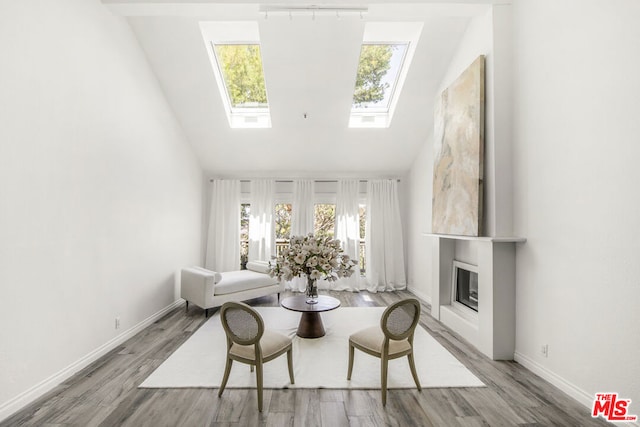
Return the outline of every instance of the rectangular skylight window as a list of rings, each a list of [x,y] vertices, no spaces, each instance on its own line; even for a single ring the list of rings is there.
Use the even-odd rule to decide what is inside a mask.
[[[368,44],[362,44],[353,100],[352,112],[365,112],[388,113],[391,100],[395,91],[399,76],[399,72],[402,67],[408,44]]]
[[[416,22],[370,22],[366,24],[357,72],[349,124],[349,128],[385,128],[389,127],[420,36],[423,24]]]
[[[216,81],[231,128],[271,128],[271,121],[260,44],[259,30],[256,22],[230,22],[216,21],[200,23],[203,38],[206,44]]]
[[[214,44],[214,50],[219,68],[223,78],[227,96],[232,112],[238,112],[257,109],[268,110],[268,105],[266,89],[259,44]]]

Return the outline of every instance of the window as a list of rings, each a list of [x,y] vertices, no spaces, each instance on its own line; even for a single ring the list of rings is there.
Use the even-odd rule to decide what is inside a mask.
[[[422,23],[396,22],[370,22],[366,24],[356,76],[355,86],[349,124],[350,128],[385,128],[390,126],[392,117],[400,95],[422,28]]]
[[[271,128],[271,123],[265,78],[260,46],[260,40],[257,22],[200,22],[200,28],[207,47],[213,71],[228,119],[231,128]]]
[[[292,204],[280,203],[275,205],[275,227],[276,249],[276,254],[279,255],[282,249],[288,246],[291,235],[291,222]]]
[[[224,83],[227,100],[233,113],[246,112],[251,110],[262,111],[268,111],[268,103],[259,44],[214,44],[214,50],[216,58]]]
[[[356,79],[356,85],[353,98],[352,112],[367,112],[388,113],[391,99],[395,91],[399,75],[407,50],[408,44],[362,44]]]
[[[314,233],[316,236],[329,237],[333,238],[335,229],[335,204],[316,204],[314,214]]]
[[[365,272],[366,262],[365,238],[366,238],[366,204],[359,204],[359,227],[360,233],[359,256],[359,266],[362,276]]]
[[[246,269],[246,264],[248,260],[249,232],[250,204],[246,203],[242,203],[240,213],[240,249],[241,269]]]
[[[279,203],[275,205],[275,223],[276,253],[279,255],[282,249],[288,247],[291,234],[292,203]],[[334,238],[335,222],[335,204],[321,203],[315,204],[314,217],[314,234]],[[359,204],[359,229],[360,233],[359,252],[359,266],[362,274],[365,274],[366,261],[365,246],[366,208],[366,204]],[[246,205],[248,210],[249,205]]]

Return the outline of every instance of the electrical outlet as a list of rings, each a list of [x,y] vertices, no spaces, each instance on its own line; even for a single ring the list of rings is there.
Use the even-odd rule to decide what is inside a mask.
[[[545,358],[548,357],[548,344],[545,344],[541,346],[540,351],[541,353]]]
[[[120,319],[121,318],[117,317],[115,319],[115,328],[116,330],[120,328]]]

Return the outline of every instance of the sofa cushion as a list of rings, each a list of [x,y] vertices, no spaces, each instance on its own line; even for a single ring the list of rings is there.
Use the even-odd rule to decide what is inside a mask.
[[[214,287],[214,295],[222,295],[227,294],[274,285],[278,283],[276,279],[271,277],[267,274],[257,272],[249,270],[240,270],[238,271],[230,271],[221,273],[222,278]]]
[[[193,273],[204,278],[212,278],[214,283],[216,283],[220,281],[222,277],[220,273],[197,266],[186,268],[182,270],[191,273]]]
[[[256,260],[247,262],[246,267],[249,270],[257,272],[262,273],[268,274],[270,270],[270,266],[269,262],[265,261],[261,261]]]

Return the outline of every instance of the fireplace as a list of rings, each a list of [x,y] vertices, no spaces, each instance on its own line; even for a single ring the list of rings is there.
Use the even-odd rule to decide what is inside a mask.
[[[524,243],[527,239],[516,237],[478,237],[426,234],[435,239],[433,250],[433,286],[431,298],[433,316],[493,360],[513,360],[515,349],[515,262],[516,244]],[[476,304],[477,311],[456,301],[456,295],[453,289],[457,288],[458,277],[456,273],[461,268],[475,274],[469,274],[469,301],[472,306]],[[472,265],[461,263],[455,259],[464,259],[476,265]],[[478,301],[472,301],[472,296]]]
[[[459,309],[466,310],[470,310],[476,313],[478,312],[478,267],[473,265],[454,260],[453,263],[451,294],[452,305],[454,305]]]

